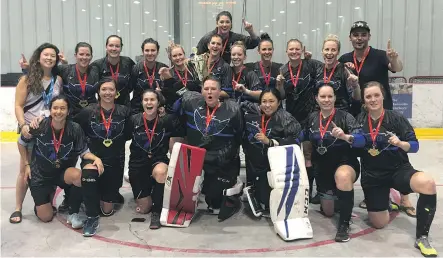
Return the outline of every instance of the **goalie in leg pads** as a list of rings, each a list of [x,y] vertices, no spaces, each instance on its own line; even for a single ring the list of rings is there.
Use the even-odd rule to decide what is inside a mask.
[[[285,241],[300,239],[313,238],[313,232],[308,216],[309,202],[309,183],[305,167],[303,154],[298,145],[291,145],[289,146],[281,146],[269,148],[268,153],[271,171],[268,174],[269,185],[273,188],[270,198],[270,207],[271,217],[276,233]]]
[[[264,89],[259,98],[259,104],[246,101],[241,104],[244,116],[245,124],[245,132],[243,136],[242,143],[245,154],[247,181],[247,186],[244,190],[251,208],[253,215],[257,217],[269,215],[269,208],[271,189],[268,183],[267,173],[270,169],[268,157],[268,149],[273,146],[278,146],[296,144],[301,130],[301,126],[289,113],[284,110],[279,108],[281,101],[280,93],[275,89]]]
[[[160,219],[161,224],[165,226],[178,227],[188,227],[197,209],[198,201],[201,188],[203,163],[206,150],[201,148],[191,146],[179,143],[175,143],[171,154],[165,186],[163,202],[163,207]]]

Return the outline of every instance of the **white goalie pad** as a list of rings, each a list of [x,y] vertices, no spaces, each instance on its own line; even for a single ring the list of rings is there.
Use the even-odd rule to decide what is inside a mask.
[[[305,165],[303,153],[298,145],[281,146],[268,148],[268,155],[271,171],[267,173],[268,177],[268,182],[272,189],[270,197],[270,212],[275,231],[283,240],[287,241],[301,239],[313,238],[313,231],[308,217],[309,201],[309,182]]]

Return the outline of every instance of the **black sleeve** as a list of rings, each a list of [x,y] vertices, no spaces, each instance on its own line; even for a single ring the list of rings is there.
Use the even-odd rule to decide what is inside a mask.
[[[236,110],[236,115],[234,118],[234,130],[235,138],[238,144],[240,145],[242,141],[242,139],[244,128],[244,118],[241,110],[239,106]]]
[[[207,46],[210,40],[210,36],[212,32],[210,32],[208,33],[202,37],[198,43],[196,49],[197,47],[197,55],[200,55],[206,53],[208,51],[208,47]]]
[[[311,124],[313,123],[313,119],[317,118],[316,117],[316,113],[314,112],[308,115],[307,120],[306,118],[301,126],[302,128],[299,138],[301,142],[308,141],[310,141],[310,132]]]
[[[260,39],[259,39],[258,35],[254,40],[251,36],[242,35],[242,34],[235,33],[239,38],[240,40],[244,42],[246,48],[248,49],[252,49],[256,48],[259,44]]]
[[[73,117],[73,121],[78,124],[79,124],[81,128],[85,131],[88,126],[88,122],[90,121],[90,112],[92,111],[91,107],[87,107],[82,109]]]
[[[170,121],[171,127],[170,129],[172,133],[171,132],[171,137],[185,137],[185,130],[182,125],[179,119],[180,118],[175,115],[170,115]]]
[[[342,128],[343,131],[347,134],[351,133],[355,130],[354,129],[358,127],[356,119],[349,113],[346,112],[345,119],[345,128]]]
[[[293,116],[289,115],[283,117],[286,118],[283,120],[284,136],[281,138],[277,138],[273,139],[278,142],[280,146],[283,145],[299,144],[300,143],[299,139],[301,131],[302,131],[301,127],[299,123]]]
[[[396,136],[402,141],[408,142],[410,144],[410,148],[409,153],[414,153],[418,152],[419,148],[419,143],[416,137],[415,131],[409,122],[402,114],[398,113],[395,111],[393,111],[397,117],[395,125],[396,127],[396,131],[400,132],[400,134]]]
[[[262,85],[259,78],[255,72],[251,70],[250,70],[247,75],[248,77],[247,79],[249,83],[248,88],[249,89],[252,91],[259,91],[263,90]]]
[[[81,127],[78,124],[74,123],[73,130],[73,132],[75,136],[75,152],[80,156],[88,151],[88,148],[85,134]]]
[[[223,66],[222,70],[224,71],[221,73],[225,75],[221,78],[220,77],[221,83],[222,83],[221,88],[224,89],[232,88],[232,76],[233,76],[231,67],[226,63]]]
[[[343,54],[343,56],[342,54],[338,60],[340,63],[345,63],[345,57],[344,59],[345,54]]]

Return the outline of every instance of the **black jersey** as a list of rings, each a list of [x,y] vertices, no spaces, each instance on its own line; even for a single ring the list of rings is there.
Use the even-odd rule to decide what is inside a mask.
[[[346,141],[333,137],[331,133],[334,127],[332,123],[334,123],[343,130],[345,134],[351,134],[357,126],[355,118],[347,112],[342,110],[336,109],[334,116],[332,118],[331,122],[328,123],[330,116],[325,118],[321,115],[322,126],[323,128],[322,133],[324,133],[323,137],[321,136],[320,127],[320,111],[316,111],[310,114],[304,126],[303,136],[303,140],[310,141],[313,147],[313,160],[337,160],[344,156],[351,156],[351,145]]]
[[[235,73],[234,69],[231,67],[232,75],[232,83],[230,88],[222,88],[222,90],[226,92],[230,97],[240,102],[247,100],[253,102],[258,102],[258,100],[248,95],[238,91],[234,90],[236,83],[245,85],[245,88],[254,91],[259,91],[263,90],[262,86],[258,77],[255,72],[245,66],[241,73]]]
[[[368,82],[372,81],[376,81],[383,85],[385,91],[384,102],[384,108],[392,110],[393,108],[393,102],[390,89],[389,82],[389,61],[386,54],[386,51],[377,49],[370,47],[369,52],[363,64],[359,73],[357,74],[359,78],[359,84],[361,88]],[[338,60],[343,63],[349,62],[354,63],[353,55],[354,51],[347,53],[342,55]],[[361,62],[357,61],[357,66],[361,66]]]
[[[70,64],[66,65],[59,65],[60,76],[63,81],[63,92],[68,98],[71,106],[70,115],[74,115],[78,113],[81,109],[92,103],[96,103],[97,101],[96,95],[97,91],[97,84],[99,80],[99,71],[96,66],[89,66],[85,74],[79,74],[76,68],[76,64]],[[86,82],[84,92],[81,85],[81,81],[83,82],[86,77]]]
[[[118,155],[117,153],[124,154],[126,139],[126,132],[130,116],[130,109],[125,106],[116,104],[113,109],[109,110],[102,109],[99,104],[93,104],[88,107],[83,109],[74,117],[74,121],[80,125],[88,139],[88,145],[91,152],[102,159],[104,164],[111,166],[121,159],[117,159]],[[106,119],[103,119],[101,111]],[[106,127],[110,129],[108,131]]]
[[[238,41],[242,41],[247,49],[253,49],[258,46],[259,42],[259,37],[254,38],[247,36],[230,31],[227,40],[226,38],[222,40],[222,48],[225,51],[222,53],[222,57],[229,65],[231,62],[231,54],[230,49],[233,44]],[[198,43],[197,48],[197,55],[203,54],[209,51],[207,46],[211,39],[214,34],[217,34],[218,30],[217,28],[214,30],[209,32],[202,37]]]
[[[246,101],[241,104],[244,117],[245,128],[242,141],[243,150],[254,167],[262,170],[268,168],[269,164],[267,156],[269,145],[264,144],[255,139],[255,135],[261,132],[265,128],[265,134],[268,139],[277,141],[279,146],[285,145],[298,144],[301,131],[301,127],[298,121],[288,112],[282,109],[278,109],[269,119],[265,117],[262,128],[262,113],[258,104]]]
[[[41,180],[51,179],[61,174],[69,167],[75,167],[79,156],[81,156],[89,151],[87,145],[85,136],[83,131],[77,123],[67,120],[64,128],[60,146],[57,153],[54,144],[52,126],[51,128],[52,117],[47,117],[41,121],[38,129],[31,129],[30,131],[32,138],[28,140],[22,136],[20,137],[19,144],[27,143],[31,141],[35,141],[31,158],[31,175],[37,182]],[[54,132],[56,140],[58,141],[60,136],[61,130]],[[57,161],[59,161],[60,167],[56,168]]]
[[[301,122],[305,120],[315,107],[315,82],[317,67],[322,63],[316,60],[304,60],[296,67],[291,67],[292,77],[289,68],[290,62],[283,65],[280,69],[285,79],[284,85],[286,100],[286,110],[294,116],[296,120]],[[297,80],[297,75],[300,67],[300,73]]]
[[[401,141],[409,142],[411,146],[409,152],[413,153],[418,151],[419,145],[414,130],[407,119],[403,117],[400,113],[390,110],[385,110],[384,118],[374,143],[371,138],[368,120],[368,113],[364,112],[359,114],[357,118],[358,129],[354,131],[364,138],[365,142],[365,146],[358,151],[361,158],[362,170],[365,175],[377,178],[382,178],[388,176],[403,165],[409,163],[408,155],[403,149],[390,145],[388,142],[391,133],[395,134]],[[377,156],[372,156],[369,152],[373,147],[374,144],[379,153]],[[375,133],[379,120],[373,121],[371,118],[373,131]]]
[[[352,101],[351,97],[352,91],[348,89],[347,84],[347,75],[345,69],[344,63],[338,63],[334,71],[334,68],[330,69],[326,69],[326,81],[324,78],[324,71],[325,65],[326,64],[322,63],[317,66],[316,76],[316,80],[315,84],[317,87],[320,83],[324,83],[328,82],[333,86],[336,99],[335,106],[336,108],[344,110],[348,112]]]
[[[143,112],[142,101],[142,96],[143,92],[147,89],[157,89],[157,83],[160,88],[164,87],[162,81],[160,80],[159,69],[163,67],[168,67],[167,65],[160,62],[155,62],[155,65],[153,69],[149,69],[147,65],[145,70],[145,61],[143,60],[134,65],[132,70],[131,81],[132,86],[133,90],[133,96],[131,100],[131,104],[132,114],[135,114]]]
[[[260,81],[262,86],[261,87],[262,89],[271,88],[276,88],[276,83],[277,83],[276,79],[277,77],[280,73],[280,68],[281,68],[283,64],[279,63],[272,62],[270,68],[268,67],[263,67],[263,71],[260,65],[261,61],[257,61],[259,62],[245,64],[245,66],[254,71],[257,75]]]
[[[196,72],[193,63],[188,63],[186,71],[179,71],[175,69],[170,70],[172,77],[173,78],[163,81],[163,86],[162,93],[165,98],[166,102],[166,110],[169,114],[174,112],[174,103],[182,96],[184,92],[189,91],[201,92],[201,83]],[[186,80],[186,86],[183,84]]]
[[[201,94],[194,92],[186,92],[183,96],[181,104],[181,109],[186,125],[186,130],[187,140],[190,145],[201,147],[206,149],[205,163],[222,167],[231,162],[238,155],[243,129],[243,120],[240,107],[235,101],[228,99],[221,103],[213,115],[212,118],[206,126],[207,111],[211,113],[215,110],[211,109],[207,110],[206,102]]]
[[[157,122],[155,125],[156,118],[148,122],[144,117],[142,112],[131,116],[129,126],[129,130],[130,134],[128,136],[132,138],[132,141],[130,147],[130,166],[135,168],[145,166],[152,158],[159,157],[165,157],[169,149],[169,141],[170,137],[184,137],[184,131],[179,121],[177,116],[168,114],[158,118]],[[148,134],[152,135],[152,142],[148,136]],[[145,122],[148,128],[148,133],[146,131]]]
[[[130,95],[131,91],[133,90],[130,82],[131,80],[131,73],[132,69],[135,64],[131,58],[124,56],[120,56],[120,62],[116,65],[111,65],[108,61],[107,57],[102,58],[94,61],[90,66],[96,66],[99,70],[100,79],[104,77],[112,77],[114,73],[114,77],[118,77],[117,94],[115,103],[122,105],[129,105]]]
[[[215,63],[209,64],[208,63],[209,67],[208,71],[210,70],[212,71],[207,73],[213,76],[220,80],[221,84],[221,89],[232,89],[232,70],[228,63],[227,63],[221,58],[219,58]]]

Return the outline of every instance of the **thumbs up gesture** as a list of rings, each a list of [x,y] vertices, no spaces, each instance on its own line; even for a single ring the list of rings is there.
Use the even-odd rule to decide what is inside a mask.
[[[388,60],[392,63],[392,62],[396,60],[398,56],[398,53],[394,50],[396,49],[391,48],[391,41],[389,38],[387,45],[387,52],[386,50]]]
[[[276,79],[277,83],[277,86],[279,86],[283,85],[283,83],[285,79],[285,77],[284,77],[282,72],[280,69],[280,74],[278,75]]]
[[[245,30],[250,33],[253,32],[253,28],[252,24],[248,22],[244,19],[242,19],[243,25]]]

